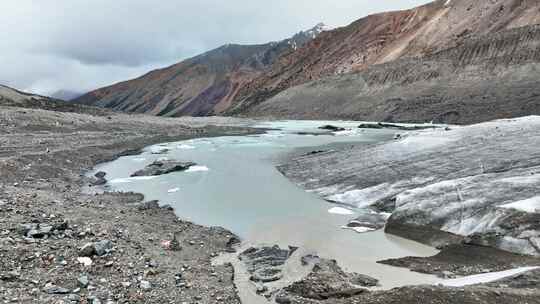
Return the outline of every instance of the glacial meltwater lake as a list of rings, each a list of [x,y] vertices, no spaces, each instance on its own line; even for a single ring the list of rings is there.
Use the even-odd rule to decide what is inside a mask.
[[[106,172],[109,190],[139,192],[144,194],[146,200],[158,200],[163,204],[169,204],[174,207],[178,217],[203,225],[224,227],[239,235],[245,244],[273,244],[299,246],[303,252],[317,254],[322,257],[336,259],[345,270],[373,276],[379,280],[384,288],[415,284],[432,283],[438,281],[435,277],[416,273],[403,269],[377,264],[377,260],[408,256],[428,256],[438,253],[435,249],[379,231],[361,234],[341,227],[363,210],[351,210],[353,214],[336,214],[328,211],[335,206],[300,188],[283,176],[275,167],[288,155],[300,154],[314,150],[322,150],[343,145],[365,145],[394,139],[395,130],[361,130],[357,128],[360,122],[326,121],[276,121],[260,123],[256,127],[278,129],[259,135],[203,138],[163,144],[147,147],[141,155],[122,157],[112,162],[99,165],[95,170]],[[187,171],[146,178],[130,178],[130,174],[161,158],[196,162],[197,166],[191,168]],[[344,127],[349,130],[328,135],[297,134],[299,132],[321,132],[318,127],[327,124]],[[170,150],[164,154],[151,154],[165,148]]]

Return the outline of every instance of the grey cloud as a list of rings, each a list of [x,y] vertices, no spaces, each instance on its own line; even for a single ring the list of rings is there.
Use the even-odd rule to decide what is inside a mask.
[[[226,43],[260,43],[282,39],[322,21],[332,26],[342,26],[370,13],[412,7],[429,1],[423,0],[310,0],[277,0],[271,1],[249,0],[199,0],[195,1],[175,0],[152,1],[148,0],[60,0],[52,1],[30,0],[2,0],[0,4],[0,9],[3,13],[0,31],[0,81],[19,88],[45,94],[61,89],[83,91],[137,76],[153,68],[168,65]]]

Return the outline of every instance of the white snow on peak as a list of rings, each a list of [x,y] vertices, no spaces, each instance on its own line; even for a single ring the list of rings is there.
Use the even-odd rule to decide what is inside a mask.
[[[464,286],[491,282],[500,280],[506,278],[521,274],[528,271],[539,269],[540,267],[523,267],[499,272],[494,272],[463,277],[455,279],[441,281],[440,284],[445,286],[452,287],[460,287]]]
[[[314,27],[311,29],[306,31],[305,33],[313,38],[315,38],[322,32],[331,30],[333,29],[329,26],[321,22],[322,23],[319,23]]]
[[[447,6],[449,6],[450,5],[452,0],[447,0],[444,5]]]
[[[332,214],[345,215],[350,215],[354,214],[354,212],[348,209],[340,207],[334,207],[330,209],[329,208],[328,213]]]
[[[503,205],[500,207],[513,209],[529,213],[540,213],[540,196],[536,196],[531,198],[510,203]]]

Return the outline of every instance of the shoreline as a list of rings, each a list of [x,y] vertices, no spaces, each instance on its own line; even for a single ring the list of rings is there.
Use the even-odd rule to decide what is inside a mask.
[[[84,120],[82,124],[75,126],[73,132],[79,136],[94,133],[90,141],[78,141],[75,146],[62,130],[48,131],[47,138],[63,148],[59,151],[42,151],[26,154],[24,140],[18,141],[21,145],[12,145],[14,153],[0,161],[2,175],[0,179],[3,191],[0,195],[0,275],[1,279],[0,300],[22,303],[55,303],[60,300],[92,303],[128,300],[132,303],[156,303],[184,299],[190,301],[240,303],[232,283],[233,271],[229,265],[213,266],[210,260],[217,254],[228,250],[230,240],[236,238],[233,233],[218,227],[204,227],[178,219],[173,211],[162,208],[145,208],[143,195],[135,193],[106,193],[89,195],[81,192],[87,180],[84,173],[96,165],[142,149],[146,146],[163,142],[201,137],[252,134],[253,130],[246,128],[204,126],[196,129],[186,128],[181,118],[172,123],[178,130],[170,131],[171,120],[167,120],[163,127],[159,119],[149,118],[155,125],[148,125],[146,116],[134,130],[132,121],[120,129],[131,138],[119,137],[110,141],[102,140],[93,121],[102,119],[87,115],[58,113],[10,108],[15,112],[20,111],[38,121],[46,119],[48,115],[60,116],[70,123],[73,118]],[[102,256],[91,256],[91,267],[80,263],[80,248],[87,244],[110,240],[113,245],[110,252]],[[42,228],[64,223],[61,229],[55,229],[38,238],[29,238],[19,232],[20,226],[29,223],[39,223]],[[33,131],[27,132],[27,125],[15,125],[10,128],[8,136],[17,134],[17,138],[32,137]],[[171,239],[174,233],[182,248],[179,252],[163,249],[162,241]],[[39,126],[49,130],[57,127],[57,122]],[[30,252],[39,253],[40,258],[27,259]],[[147,132],[146,128],[166,130]],[[81,280],[89,282],[82,285]]]

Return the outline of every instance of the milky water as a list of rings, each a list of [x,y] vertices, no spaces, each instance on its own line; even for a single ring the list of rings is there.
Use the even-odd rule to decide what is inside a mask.
[[[385,288],[405,285],[437,282],[434,277],[411,272],[407,270],[374,263],[382,259],[409,256],[428,256],[437,253],[434,249],[411,241],[385,234],[381,230],[363,234],[340,228],[362,210],[342,210],[310,193],[306,192],[295,185],[278,172],[275,167],[285,155],[306,153],[313,150],[330,149],[343,145],[364,145],[391,140],[396,132],[387,130],[361,130],[354,128],[359,122],[283,121],[263,123],[259,127],[281,128],[261,135],[205,138],[158,145],[146,148],[141,155],[123,157],[95,168],[107,172],[108,185],[112,190],[141,192],[149,200],[158,199],[161,203],[173,206],[178,216],[202,225],[219,226],[229,229],[241,237],[245,244],[274,244],[299,246],[304,253],[315,253],[323,257],[337,259],[342,268],[379,278]],[[197,166],[187,171],[154,177],[128,178],[132,173],[160,158],[197,162]],[[298,135],[297,132],[318,132],[317,127],[329,123],[351,129],[334,135]],[[170,150],[165,154],[151,154],[165,148]]]

